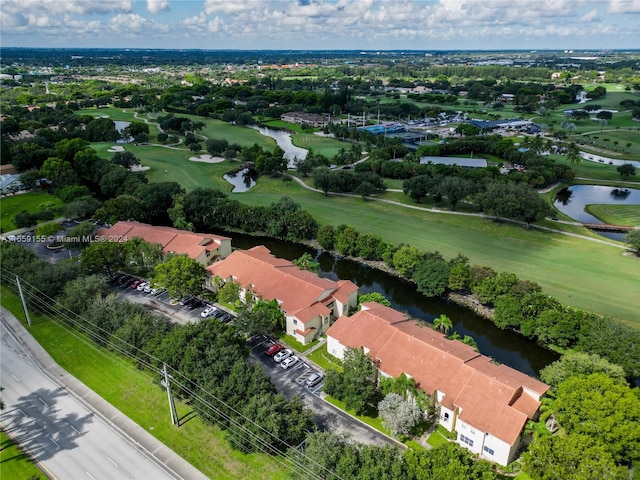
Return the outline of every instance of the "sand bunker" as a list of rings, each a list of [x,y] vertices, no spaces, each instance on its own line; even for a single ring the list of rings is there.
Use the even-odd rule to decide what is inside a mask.
[[[134,172],[145,171],[150,169],[150,167],[149,166],[135,165],[130,168],[130,171]]]
[[[123,152],[125,151],[124,147],[120,146],[111,146],[107,151],[107,152],[114,153],[119,152]]]
[[[196,162],[213,163],[219,163],[224,161],[224,158],[215,156],[207,155],[201,155],[198,157],[190,157],[189,160],[192,161]]]

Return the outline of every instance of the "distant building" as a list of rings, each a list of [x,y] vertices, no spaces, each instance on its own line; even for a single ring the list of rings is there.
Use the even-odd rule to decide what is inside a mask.
[[[96,236],[108,240],[121,242],[139,238],[147,242],[161,245],[163,253],[185,254],[191,258],[206,266],[217,260],[225,259],[231,252],[231,238],[212,234],[196,233],[163,226],[155,226],[143,223],[125,221],[121,221],[109,228],[101,228],[96,232]]]
[[[514,459],[519,448],[524,427],[528,420],[536,418],[542,397],[550,386],[505,365],[499,365],[462,342],[451,340],[428,326],[422,326],[399,311],[373,302],[362,304],[362,310],[349,317],[341,316],[327,332],[327,352],[342,360],[346,347],[364,349],[376,366],[380,375],[396,378],[403,373],[414,380],[419,388],[429,395],[437,412],[439,424],[451,432],[456,432],[457,443],[483,458],[505,466]]]
[[[314,114],[299,112],[288,112],[281,115],[281,120],[289,123],[302,124],[307,124],[312,126],[316,128],[322,128],[330,123],[330,118],[324,115]]]
[[[328,329],[332,321],[357,306],[357,295],[358,287],[350,281],[341,280],[335,281],[321,277],[311,272],[302,270],[287,260],[275,257],[265,246],[257,246],[247,250],[236,250],[225,259],[206,268],[213,278],[218,277],[225,281],[232,280],[240,284],[242,298],[248,300],[251,295],[267,301],[276,299],[286,318],[286,332],[302,344],[307,344],[319,337]]]
[[[433,163],[431,164],[452,165],[456,165],[463,168],[487,168],[487,160],[480,158],[467,158],[453,157],[431,156],[423,156],[420,160],[420,164],[426,164]]]

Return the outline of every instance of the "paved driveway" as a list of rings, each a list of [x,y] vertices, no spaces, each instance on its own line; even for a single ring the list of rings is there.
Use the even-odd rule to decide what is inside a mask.
[[[251,352],[249,360],[255,364],[260,364],[279,391],[289,398],[299,395],[304,405],[313,410],[315,420],[321,430],[326,430],[336,433],[345,433],[353,440],[362,443],[381,446],[397,446],[401,444],[343,412],[321,398],[322,383],[312,388],[305,387],[304,382],[312,373],[321,371],[316,367],[312,367],[302,355],[300,362],[286,370],[282,369],[278,363],[263,353],[273,343],[270,339],[261,336],[252,338],[248,343]]]

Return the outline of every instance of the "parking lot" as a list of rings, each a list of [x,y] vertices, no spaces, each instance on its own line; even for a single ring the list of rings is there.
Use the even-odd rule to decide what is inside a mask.
[[[283,369],[272,357],[266,355],[265,352],[275,341],[263,336],[259,336],[247,341],[251,351],[249,360],[255,364],[260,364],[280,392],[288,398],[298,395],[304,404],[313,411],[315,420],[321,430],[327,430],[336,433],[344,433],[354,440],[363,443],[382,446],[399,445],[393,440],[343,412],[321,398],[323,382],[309,388],[305,383],[308,378],[315,373],[322,373],[319,368],[311,365],[304,355],[296,354],[300,359],[296,364],[287,369]]]
[[[167,291],[156,292],[156,294],[135,288],[131,288],[130,280],[145,280],[128,275],[129,278],[110,283],[111,288],[119,295],[134,303],[142,304],[155,312],[169,317],[170,319],[179,323],[196,323],[203,320],[202,313],[205,309],[214,304],[205,300],[202,304],[191,308],[186,305],[181,305],[170,297]],[[221,306],[216,304],[217,316],[212,315],[208,318],[217,318],[225,323],[232,322],[234,317],[232,313]]]

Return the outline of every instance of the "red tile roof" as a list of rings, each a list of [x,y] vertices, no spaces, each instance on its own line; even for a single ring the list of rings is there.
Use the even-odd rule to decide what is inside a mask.
[[[196,260],[204,251],[216,251],[223,240],[229,240],[231,238],[217,235],[198,233],[162,226],[155,226],[137,222],[121,221],[109,228],[98,229],[96,235],[121,241],[130,240],[137,237],[151,243],[161,244],[163,253],[172,253],[185,254]]]
[[[374,361],[378,362],[378,369],[396,378],[403,372],[413,378],[421,389],[430,395],[438,391],[445,394],[442,404],[450,408],[455,406],[460,409],[460,419],[511,444],[515,442],[527,419],[533,417],[539,405],[537,398],[545,393],[549,387],[545,384],[505,365],[497,365],[488,357],[481,355],[471,347],[461,342],[450,340],[429,326],[419,324],[402,313],[374,302],[363,304],[363,309],[350,317],[340,317],[328,331],[327,335],[336,339],[343,345],[355,348],[364,347]]]
[[[344,292],[344,295],[357,291],[357,286],[349,281],[342,283],[320,277],[311,272],[300,269],[287,260],[275,257],[265,246],[259,246],[246,250],[237,250],[231,253],[227,258],[212,265],[207,268],[211,275],[225,279],[232,277],[244,288],[249,288],[261,298],[266,300],[277,299],[283,311],[305,323],[319,315],[327,316],[330,311],[323,303],[334,298],[337,291]]]

